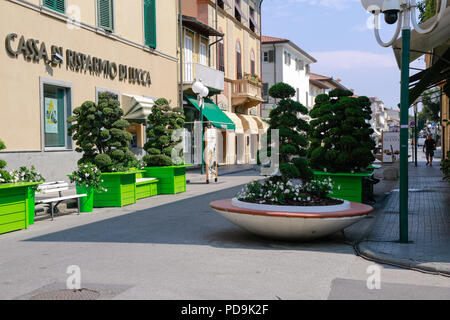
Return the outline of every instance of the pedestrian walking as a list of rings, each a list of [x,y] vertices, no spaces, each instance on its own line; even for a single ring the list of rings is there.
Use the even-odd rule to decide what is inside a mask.
[[[427,161],[426,165],[430,164],[431,167],[432,165],[434,154],[434,150],[436,150],[436,141],[431,137],[433,136],[429,135],[428,136],[424,143],[423,148],[423,152],[425,152]]]

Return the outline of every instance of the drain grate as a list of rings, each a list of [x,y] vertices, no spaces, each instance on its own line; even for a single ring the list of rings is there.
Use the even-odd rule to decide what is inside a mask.
[[[97,300],[100,296],[99,292],[87,289],[74,290],[66,289],[61,289],[63,290],[58,290],[46,292],[35,295],[30,298],[30,300]]]

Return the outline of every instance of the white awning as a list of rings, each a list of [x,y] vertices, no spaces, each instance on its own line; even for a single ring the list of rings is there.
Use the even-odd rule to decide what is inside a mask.
[[[254,120],[252,116],[239,114],[238,116],[242,121],[245,133],[254,134],[258,134],[259,132],[258,124],[257,124],[256,120]]]
[[[122,108],[124,111],[124,118],[132,120],[146,120],[151,111],[156,99],[148,97],[134,95],[124,94],[122,96]]]
[[[260,117],[256,116],[252,116],[253,118],[256,122],[258,126],[259,132],[259,134],[263,134],[266,133],[267,130],[269,126],[268,123],[266,127],[264,124],[265,123]]]
[[[412,62],[423,55],[423,52],[427,52],[435,48],[445,44],[450,44],[450,2],[447,0],[447,7],[441,18],[439,23],[435,30],[427,34],[421,34],[414,30],[411,33],[411,45],[410,62]],[[396,40],[392,46],[399,68],[401,67],[401,59],[402,37]],[[434,23],[436,16],[434,16],[423,23],[420,26],[425,29]]]
[[[243,125],[241,120],[235,113],[223,111],[233,122],[235,125],[235,133],[238,134],[243,134],[244,132],[244,130]]]

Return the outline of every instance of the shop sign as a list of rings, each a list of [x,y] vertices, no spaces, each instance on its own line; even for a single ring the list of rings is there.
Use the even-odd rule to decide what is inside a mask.
[[[139,84],[145,86],[151,85],[151,76],[149,71],[106,60],[69,49],[65,50],[65,59],[63,58],[64,52],[63,47],[51,45],[48,50],[46,44],[35,39],[26,39],[22,36],[16,41],[18,35],[14,33],[6,35],[5,43],[6,49],[11,56],[17,57],[21,55],[29,61],[38,62],[42,59],[46,64],[50,64],[54,67],[61,65],[66,61],[66,69],[76,72],[84,73],[89,72],[90,75],[102,76],[113,80],[118,77],[120,81],[128,81],[133,84]]]

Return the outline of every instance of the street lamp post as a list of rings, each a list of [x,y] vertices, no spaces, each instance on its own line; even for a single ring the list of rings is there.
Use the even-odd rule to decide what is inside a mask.
[[[201,132],[201,174],[205,174],[204,165],[204,159],[203,152],[204,154],[203,145],[204,136],[203,125],[203,114],[204,102],[204,98],[208,96],[209,92],[209,89],[201,82],[200,78],[193,83],[192,88],[193,92],[196,94],[199,101],[200,110]]]
[[[374,25],[375,38],[380,45],[384,47],[390,47],[399,36],[401,29],[402,31],[401,81],[400,130],[400,201],[399,205],[400,209],[400,243],[408,243],[408,126],[409,104],[409,73],[410,51],[411,21],[413,26],[418,33],[428,33],[434,30],[438,24],[446,7],[447,0],[441,0],[441,6],[437,18],[429,28],[423,29],[419,26],[416,16],[417,0],[361,0],[362,5],[366,10],[374,15],[375,22]],[[379,33],[379,14],[383,12],[386,23],[391,24],[397,23],[397,27],[394,35],[389,42],[383,42]]]

